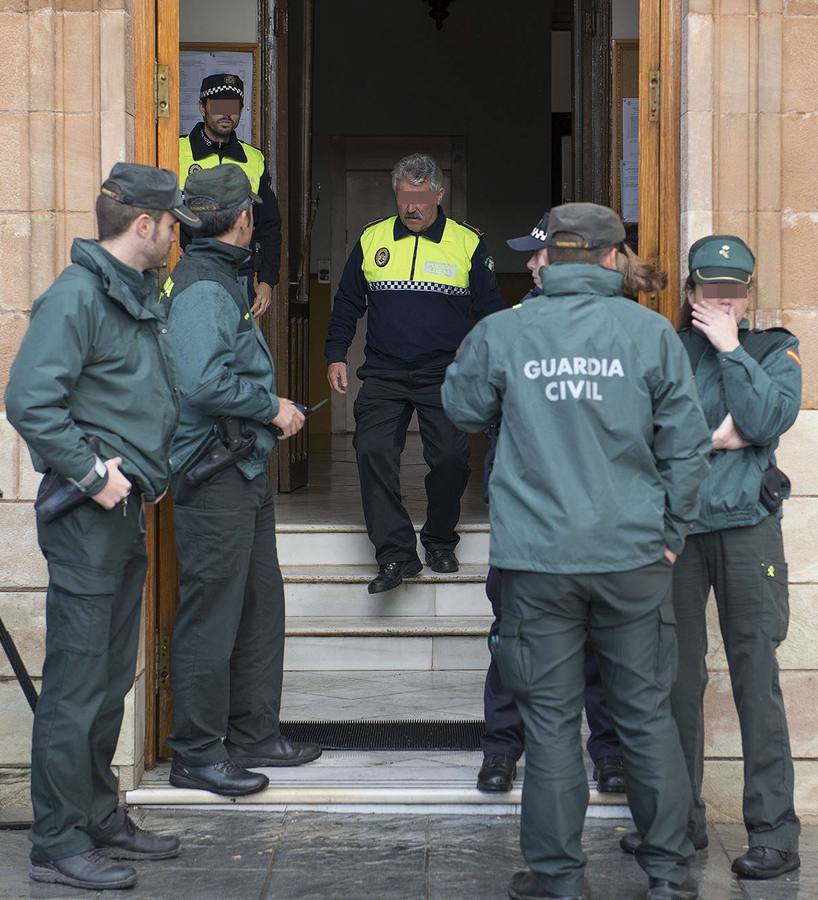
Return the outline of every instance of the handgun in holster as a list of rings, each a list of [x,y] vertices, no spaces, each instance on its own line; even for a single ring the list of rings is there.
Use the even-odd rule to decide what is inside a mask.
[[[89,500],[91,495],[78,486],[76,482],[57,473],[53,468],[48,468],[45,473],[39,489],[37,498],[34,505],[35,512],[38,523],[46,525],[67,514]],[[97,457],[101,457],[99,442],[97,438],[90,438],[89,447]]]
[[[218,473],[230,467],[251,454],[256,442],[256,433],[242,430],[241,420],[234,417],[218,417],[214,424],[212,432],[190,459],[184,468],[182,481],[186,488],[195,488]]]

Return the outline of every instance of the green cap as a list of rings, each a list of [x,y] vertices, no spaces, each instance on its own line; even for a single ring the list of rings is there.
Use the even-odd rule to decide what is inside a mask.
[[[689,269],[691,277],[695,283],[714,283],[723,282],[749,284],[755,267],[755,257],[745,242],[734,235],[709,235],[698,240],[691,247],[689,253]]]
[[[176,175],[168,169],[154,167],[131,163],[118,162],[113,167],[108,177],[103,183],[100,190],[103,195],[117,202],[150,210],[167,210],[177,218],[191,228],[198,228],[201,223],[198,218],[184,203]]]
[[[545,247],[583,249],[590,249],[617,246],[625,240],[626,232],[620,217],[610,208],[592,203],[570,203],[553,208],[550,213],[545,243]],[[579,237],[568,237],[573,234]]]
[[[195,212],[212,212],[234,208],[249,198],[256,203],[262,203],[261,199],[252,191],[248,177],[240,167],[234,164],[222,164],[211,168],[198,170],[189,175],[185,184],[185,199],[189,208]]]

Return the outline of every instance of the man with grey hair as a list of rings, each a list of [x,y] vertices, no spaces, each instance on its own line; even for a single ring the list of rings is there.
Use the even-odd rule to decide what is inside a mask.
[[[440,205],[445,193],[441,168],[431,156],[417,152],[400,160],[392,171],[392,185],[396,196],[397,214],[368,224],[349,256],[334,301],[326,345],[328,380],[333,391],[345,395],[348,385],[346,356],[360,318],[368,310],[365,361],[357,374],[363,383],[355,402],[355,440],[364,515],[379,567],[378,575],[369,585],[370,594],[389,590],[422,571],[412,522],[400,500],[400,458],[413,412],[417,412],[425,460],[430,470],[426,477],[427,517],[420,535],[427,565],[438,573],[457,572],[458,564],[454,550],[459,539],[456,532],[461,498],[469,477],[467,436],[452,425],[442,409],[440,391],[446,369],[474,321],[505,307],[494,273],[494,263],[477,229],[447,217]]]

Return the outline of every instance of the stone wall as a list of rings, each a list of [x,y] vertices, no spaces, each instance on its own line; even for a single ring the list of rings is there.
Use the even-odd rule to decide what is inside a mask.
[[[3,49],[4,76],[0,81],[0,112],[8,129],[0,147],[0,281],[0,392],[5,388],[9,368],[27,324],[32,299],[41,293],[68,262],[72,238],[94,236],[93,206],[100,182],[116,160],[132,158],[134,122],[131,72],[128,67],[131,27],[131,0],[0,0],[0,45]],[[43,655],[45,566],[38,550],[31,504],[38,481],[25,448],[3,417],[0,422],[0,612],[35,680],[39,680]],[[27,800],[31,714],[4,655],[0,654],[0,803]],[[116,760],[125,788],[138,776],[143,755],[143,718],[144,664],[140,658],[137,683],[130,695]]]
[[[682,247],[709,232],[734,233],[748,241],[758,254],[756,323],[762,327],[784,325],[800,337],[804,379],[803,407],[799,420],[783,440],[779,462],[793,480],[793,497],[785,506],[784,528],[791,583],[791,621],[789,637],[780,650],[781,682],[787,706],[796,766],[796,806],[803,819],[818,820],[818,712],[813,698],[818,685],[818,556],[814,537],[818,528],[818,301],[818,178],[818,4],[815,0],[687,0],[684,21],[682,112]],[[710,685],[707,693],[706,786],[711,816],[740,818],[742,772],[740,739],[715,612],[711,605]]]

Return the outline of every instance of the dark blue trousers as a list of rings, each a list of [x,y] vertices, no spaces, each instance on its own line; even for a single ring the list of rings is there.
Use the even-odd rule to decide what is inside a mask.
[[[486,678],[484,692],[484,709],[486,730],[480,742],[484,754],[503,754],[519,760],[524,750],[524,727],[522,719],[511,693],[503,687],[496,661],[493,652]],[[605,694],[598,665],[592,649],[586,644],[585,665],[585,709],[590,731],[587,747],[589,754],[595,765],[607,757],[621,758],[621,748],[606,706]],[[486,593],[491,603],[495,620],[491,628],[489,638],[489,650],[493,650],[493,636],[497,634],[502,613],[500,588],[501,578],[498,570],[491,566],[486,583]]]

